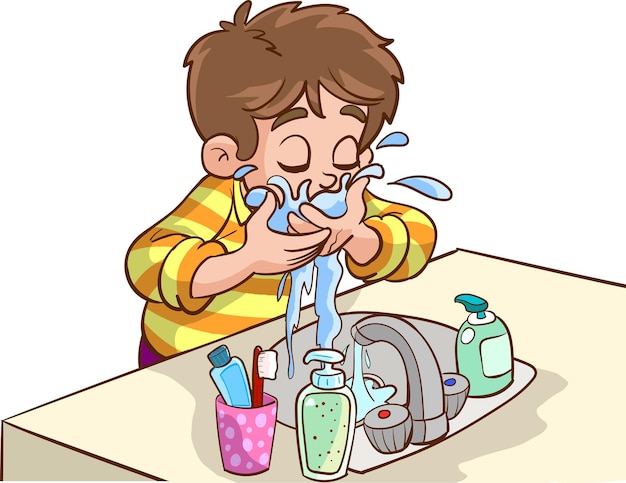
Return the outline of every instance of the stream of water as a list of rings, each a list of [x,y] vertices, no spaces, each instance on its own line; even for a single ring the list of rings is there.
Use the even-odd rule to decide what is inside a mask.
[[[353,377],[347,380],[346,384],[352,389],[357,403],[357,407],[356,422],[362,420],[369,411],[386,403],[396,392],[396,388],[392,386],[373,387],[376,383],[373,379],[369,379],[364,376],[363,367],[363,349],[361,345],[355,342],[354,345],[354,364]]]

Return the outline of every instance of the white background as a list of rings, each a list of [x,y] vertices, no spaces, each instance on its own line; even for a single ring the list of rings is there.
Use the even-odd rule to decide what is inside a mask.
[[[11,1],[0,3],[0,167],[1,252],[0,418],[5,418],[136,368],[142,302],[125,281],[124,266],[125,251],[138,234],[170,211],[204,174],[199,159],[201,144],[187,112],[183,59],[189,47],[201,35],[217,29],[220,20],[231,20],[239,1],[86,1]],[[379,150],[374,156],[387,167],[386,181],[369,185],[377,195],[419,206],[431,215],[440,230],[436,255],[460,247],[607,280],[626,282],[623,173],[626,151],[626,3],[619,1],[462,1],[418,2],[347,0],[343,3],[381,35],[395,39],[391,49],[401,61],[406,77],[395,122],[380,133],[402,130],[412,139],[408,147]],[[385,183],[409,174],[435,176],[453,188],[454,198],[440,203]],[[253,3],[253,15],[274,2],[258,0]]]

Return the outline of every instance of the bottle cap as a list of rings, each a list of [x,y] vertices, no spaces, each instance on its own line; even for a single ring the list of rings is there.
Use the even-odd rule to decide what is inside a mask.
[[[311,383],[316,387],[320,389],[334,389],[343,387],[345,384],[345,373],[341,370],[333,368],[331,364],[344,361],[344,357],[341,352],[331,349],[314,349],[309,351],[305,354],[304,361],[306,363],[313,361],[319,361],[323,363],[323,368],[313,371],[311,375]]]
[[[488,305],[487,301],[475,295],[469,294],[460,294],[455,297],[454,301],[463,304],[467,312],[470,314],[466,321],[473,325],[484,325],[493,322],[496,318],[494,312],[487,311]]]
[[[208,358],[212,364],[216,367],[221,367],[227,364],[231,358],[229,351],[226,345],[221,345],[208,354]]]
[[[311,381],[314,386],[321,389],[331,389],[340,388],[345,385],[345,373],[340,370],[332,370],[332,373],[322,373],[327,369],[323,369],[318,371],[314,371],[311,375]]]
[[[455,302],[463,304],[467,312],[476,313],[479,320],[485,318],[485,312],[488,307],[488,303],[483,299],[477,296],[470,294],[460,294],[455,297]]]

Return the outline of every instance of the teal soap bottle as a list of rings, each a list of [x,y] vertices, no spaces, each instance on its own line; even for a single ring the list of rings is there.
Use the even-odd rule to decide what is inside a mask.
[[[347,474],[348,464],[353,443],[356,423],[356,400],[350,388],[345,385],[345,373],[331,366],[335,363],[341,362],[345,359],[341,352],[330,349],[315,349],[307,352],[303,362],[322,361],[322,368],[311,372],[311,383],[303,388],[298,395],[296,402],[296,429],[302,473],[306,478],[319,481],[328,481],[340,478]]]
[[[505,323],[492,312],[487,311],[488,305],[487,301],[477,296],[469,294],[459,294],[454,301],[463,304],[469,315],[458,331],[456,343],[456,356],[458,372],[466,377],[469,382],[469,397],[484,397],[493,395],[506,389],[513,381],[513,348],[510,333]]]
[[[208,359],[214,366],[210,371],[210,375],[217,387],[226,404],[237,407],[248,408],[252,406],[251,393],[247,373],[243,362],[237,357],[231,357],[227,345],[222,345],[217,348],[208,354]]]

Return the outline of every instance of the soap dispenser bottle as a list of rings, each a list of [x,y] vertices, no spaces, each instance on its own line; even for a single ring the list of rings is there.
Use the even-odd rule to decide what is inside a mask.
[[[511,336],[507,327],[503,321],[492,312],[487,311],[488,305],[487,301],[477,296],[469,294],[459,294],[454,301],[463,304],[469,315],[458,331],[456,345],[456,357],[459,373],[465,376],[469,381],[469,397],[481,397],[493,395],[506,389],[513,382],[513,352]]]
[[[356,422],[356,400],[350,388],[345,385],[345,373],[331,366],[335,363],[341,362],[345,359],[341,352],[330,349],[312,349],[305,354],[304,362],[318,361],[322,362],[322,368],[311,373],[311,384],[307,385],[299,392],[296,402],[296,425],[298,444],[302,473],[307,478],[320,481],[335,480],[346,475],[353,442]]]

